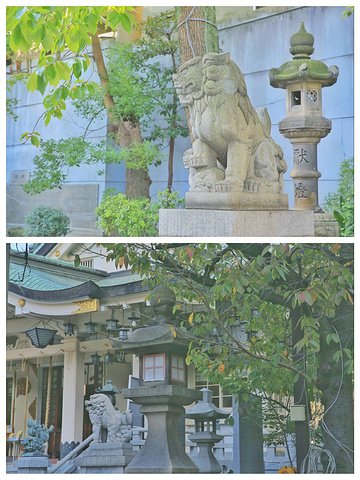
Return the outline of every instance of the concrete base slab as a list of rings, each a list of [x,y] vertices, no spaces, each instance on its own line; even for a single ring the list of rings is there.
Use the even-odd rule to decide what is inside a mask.
[[[161,209],[159,212],[159,236],[174,237],[268,237],[275,237],[280,236],[293,237],[314,236],[314,213],[311,211],[240,211],[218,210],[192,209]]]
[[[185,203],[186,209],[226,210],[237,210],[241,211],[248,210],[288,210],[288,194],[259,193],[255,193],[244,191],[241,192],[186,192],[185,197]]]

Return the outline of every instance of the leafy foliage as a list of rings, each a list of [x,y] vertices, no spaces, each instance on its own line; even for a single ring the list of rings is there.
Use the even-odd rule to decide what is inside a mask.
[[[340,166],[340,170],[338,188],[335,193],[331,193],[326,197],[324,207],[325,211],[333,213],[338,222],[341,236],[354,236],[354,158],[350,159],[344,159]]]
[[[10,77],[6,79],[6,89],[8,93],[12,93],[13,89],[17,82],[26,82],[26,81],[28,74],[22,73],[15,73],[10,76]],[[18,117],[14,112],[14,108],[18,105],[20,101],[18,98],[12,97],[8,98],[7,96],[6,101],[6,110],[7,114],[11,116],[15,121],[19,118]]]
[[[130,31],[134,20],[130,13],[133,7],[92,7],[76,6],[68,7],[63,6],[53,7],[40,6],[30,7],[24,6],[18,7],[7,7],[6,14],[7,29],[9,41],[9,48],[14,52],[21,50],[24,54],[31,50],[39,49],[39,61],[35,70],[29,77],[27,81],[27,87],[30,92],[39,91],[43,96],[48,86],[53,89],[44,97],[44,106],[46,110],[44,116],[45,126],[50,122],[51,117],[62,118],[62,111],[66,109],[66,101],[68,97],[73,99],[80,98],[87,92],[93,94],[98,87],[95,83],[81,79],[82,74],[86,72],[91,63],[86,49],[92,42],[93,35],[98,31],[99,25],[115,30],[119,22],[126,31]],[[75,57],[70,57],[69,53],[74,53]],[[32,131],[28,135],[32,138]]]
[[[353,345],[343,337],[351,338],[354,326],[343,321],[340,312],[344,305],[353,307],[353,245],[339,244],[247,244],[105,244],[116,265],[122,265],[125,256],[133,271],[142,274],[149,288],[165,281],[175,290],[178,300],[173,312],[186,305],[187,313],[177,330],[177,334],[187,337],[191,341],[186,364],[193,363],[199,373],[208,378],[210,383],[218,383],[228,392],[238,394],[246,404],[249,396],[260,396],[267,405],[264,414],[264,422],[271,430],[267,442],[272,443],[284,443],[287,434],[293,432],[294,425],[289,418],[289,398],[292,394],[292,385],[300,379],[305,379],[304,386],[308,400],[316,404],[320,395],[317,385],[321,372],[318,358],[321,341],[327,340],[334,350],[333,361],[336,366],[345,355],[343,375],[352,377],[353,371]],[[324,317],[335,323],[343,341],[341,349],[337,336],[330,336],[321,327]],[[292,317],[298,318],[303,335],[298,344],[292,345]],[[296,356],[299,351],[305,352],[305,369],[298,361]],[[316,428],[318,411],[313,409],[312,422]]]
[[[108,189],[104,194],[102,202],[96,210],[96,214],[100,217],[98,224],[109,236],[140,237],[151,236],[157,236],[158,232],[157,227],[159,219],[159,208],[174,208],[184,205],[184,200],[178,198],[178,192],[169,193],[168,191],[158,193],[158,202],[154,202],[150,199],[146,198],[141,198],[131,199],[120,193],[116,194],[116,189]]]
[[[67,139],[42,141],[40,146],[41,154],[36,156],[34,159],[35,170],[30,181],[23,185],[23,188],[26,193],[36,194],[49,189],[60,188],[66,182],[67,176],[67,169],[71,167],[79,167],[83,164],[100,164],[101,166],[108,163],[119,164],[123,162],[130,168],[138,169],[143,168],[148,169],[151,164],[161,164],[162,156],[157,147],[147,142],[131,145],[127,148],[120,149],[107,141],[106,139],[98,142],[87,141],[82,137],[76,137]],[[99,170],[99,174],[102,174],[102,170]]]
[[[69,217],[60,209],[50,208],[52,207],[37,206],[25,217],[25,234],[28,236],[50,237],[65,236],[71,231],[69,227],[70,221]]]

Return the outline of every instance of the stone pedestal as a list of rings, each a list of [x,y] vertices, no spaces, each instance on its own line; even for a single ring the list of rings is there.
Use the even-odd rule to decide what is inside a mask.
[[[225,210],[235,211],[252,210],[288,210],[288,195],[284,194],[276,194],[268,192],[258,193],[243,191],[241,192],[186,192],[185,197],[185,204],[187,209]]]
[[[28,456],[21,456],[15,463],[14,465],[17,469],[17,474],[47,474],[47,470],[51,465],[51,463],[47,456],[36,456],[32,457]]]
[[[278,237],[282,236],[291,237],[314,236],[314,213],[311,211],[242,211],[220,210],[190,209],[161,209],[159,212],[159,235],[173,237],[231,237],[235,236],[248,237],[253,237],[257,236],[262,237]]]
[[[193,457],[194,461],[199,468],[200,473],[221,473],[221,467],[219,463],[214,454],[212,449],[215,444],[223,440],[224,436],[211,432],[197,432],[189,436],[189,440],[190,440],[198,446],[199,450],[197,455]]]
[[[160,386],[132,388],[123,390],[124,398],[129,398],[142,405],[140,411],[147,416],[148,424],[148,434],[144,445],[136,456],[126,468],[125,473],[137,474],[142,473],[198,473],[199,469],[185,452],[178,433],[178,418],[186,412],[183,406],[191,403],[195,400],[199,399],[200,393],[182,386],[172,385],[158,385]]]
[[[339,227],[338,223],[333,214],[329,213],[314,213],[314,228],[316,236],[325,237],[334,237],[339,236]]]
[[[74,460],[76,466],[80,467],[80,474],[91,473],[102,473],[107,474],[124,473],[126,467],[136,455],[136,452],[134,452],[130,443],[98,443],[92,442],[87,450]]]

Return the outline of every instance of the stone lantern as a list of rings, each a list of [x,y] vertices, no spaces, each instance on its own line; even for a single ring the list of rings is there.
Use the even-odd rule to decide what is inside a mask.
[[[201,398],[200,392],[187,388],[187,367],[185,360],[188,348],[188,340],[175,331],[175,327],[171,324],[174,320],[172,309],[175,302],[175,294],[170,288],[162,286],[153,290],[150,301],[149,315],[151,319],[150,325],[138,328],[131,333],[126,341],[122,342],[118,339],[110,338],[114,346],[124,352],[138,355],[140,368],[139,377],[139,387],[124,389],[123,394],[124,398],[128,398],[141,405],[140,412],[147,416],[148,426],[148,434],[144,445],[136,456],[126,468],[125,473],[198,473],[199,469],[186,453],[178,432],[178,418],[185,413],[184,405],[188,405]]]
[[[290,38],[290,52],[293,56],[293,60],[287,62],[278,68],[274,68],[269,71],[270,83],[273,87],[286,89],[286,118],[279,122],[279,131],[284,137],[289,139],[293,146],[293,170],[290,174],[294,181],[294,205],[293,210],[311,210],[322,215],[322,210],[318,203],[318,180],[321,174],[318,170],[317,159],[317,145],[321,139],[328,135],[332,127],[331,120],[322,117],[322,88],[330,86],[336,83],[339,72],[338,67],[334,66],[327,67],[323,62],[311,59],[310,55],[314,52],[314,37],[305,30],[304,23],[301,23],[299,31]]]
[[[187,411],[186,417],[195,420],[195,433],[189,436],[189,439],[199,447],[198,455],[193,459],[199,468],[200,473],[221,473],[221,467],[212,450],[214,444],[223,440],[223,435],[216,434],[216,420],[228,417],[229,413],[221,410],[212,403],[212,391],[205,388],[201,390],[203,395],[203,399],[199,401],[196,405]]]

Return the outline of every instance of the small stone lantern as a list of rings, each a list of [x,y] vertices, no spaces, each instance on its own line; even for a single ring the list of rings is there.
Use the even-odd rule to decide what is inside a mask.
[[[327,87],[336,83],[339,72],[338,67],[334,66],[327,67],[323,62],[311,59],[310,55],[314,52],[314,37],[305,30],[304,23],[301,23],[299,31],[290,38],[290,52],[293,56],[293,60],[287,62],[278,68],[274,68],[269,71],[270,83],[273,87],[286,89],[287,97],[286,96],[287,117],[279,123],[279,131],[284,137],[289,139],[293,146],[293,170],[290,174],[294,181],[294,205],[293,210],[311,210],[317,213],[323,213],[318,203],[318,180],[321,175],[317,168],[317,144],[330,132],[332,127],[331,120],[322,117],[322,87]]]
[[[190,418],[195,420],[195,433],[189,436],[189,439],[199,447],[198,455],[193,459],[199,468],[200,473],[221,473],[221,467],[212,450],[214,444],[220,442],[225,437],[216,433],[216,420],[228,417],[229,413],[221,410],[212,403],[212,391],[205,388],[201,390],[203,395],[203,399],[199,401],[196,405],[187,411],[186,418]]]
[[[100,393],[104,394],[108,396],[113,406],[115,407],[116,403],[116,399],[115,395],[121,393],[121,391],[117,389],[115,385],[113,385],[112,381],[109,379],[106,384],[101,388],[96,388],[96,393]]]
[[[118,339],[109,338],[114,347],[126,353],[132,353],[139,356],[140,371],[139,376],[139,387],[124,389],[123,394],[124,398],[128,398],[141,405],[140,412],[146,416],[148,421],[148,434],[144,445],[136,456],[126,468],[125,473],[198,473],[199,469],[186,453],[178,432],[178,418],[185,413],[184,405],[188,405],[201,398],[200,392],[187,388],[187,366],[185,362],[189,341],[177,333],[173,325],[174,319],[172,308],[175,303],[175,294],[171,289],[165,286],[155,288],[152,292],[148,314],[151,318],[150,325],[138,328],[131,333],[126,341],[122,342]]]

